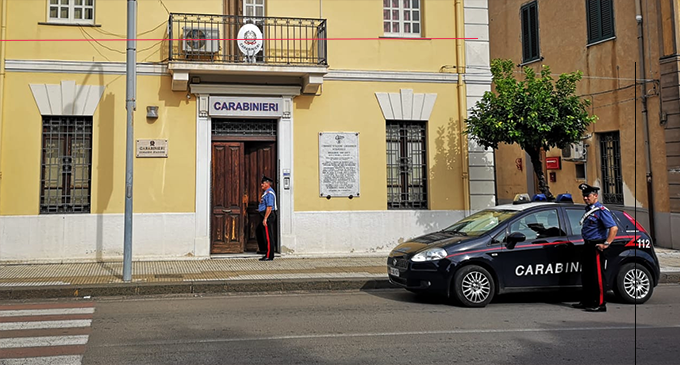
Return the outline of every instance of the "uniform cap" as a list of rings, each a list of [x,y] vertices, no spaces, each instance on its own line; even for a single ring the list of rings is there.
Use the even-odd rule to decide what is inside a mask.
[[[579,189],[583,191],[582,192],[583,196],[586,196],[592,193],[599,193],[597,192],[601,189],[598,187],[590,186],[590,185],[583,183],[579,185]]]
[[[272,179],[268,177],[263,175],[261,182],[263,182],[261,183],[267,182],[271,184],[273,183],[273,180]]]

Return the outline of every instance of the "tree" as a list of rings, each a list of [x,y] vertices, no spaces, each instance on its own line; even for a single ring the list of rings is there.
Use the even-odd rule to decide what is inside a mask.
[[[470,116],[466,121],[467,125],[466,133],[475,141],[486,148],[498,148],[499,143],[517,144],[529,155],[539,182],[539,190],[550,200],[554,199],[545,178],[540,160],[541,147],[546,150],[555,147],[564,149],[572,143],[578,142],[589,125],[597,120],[597,116],[589,116],[587,111],[590,101],[575,95],[576,83],[582,79],[581,71],[561,74],[558,80],[554,83],[548,66],[543,66],[539,78],[534,70],[528,67],[524,68],[524,81],[517,81],[513,73],[514,65],[513,60],[494,59],[491,63],[492,80],[496,93],[486,92],[481,100],[471,109]]]

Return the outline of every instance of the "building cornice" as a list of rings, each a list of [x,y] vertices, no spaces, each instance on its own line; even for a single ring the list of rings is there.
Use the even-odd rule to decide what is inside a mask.
[[[52,60],[18,60],[6,59],[6,72],[54,73],[68,73],[72,74],[76,73],[97,74],[126,74],[126,66],[125,62],[98,62],[76,61]],[[167,65],[154,63],[137,63],[137,71],[139,75],[169,75]]]
[[[420,72],[410,71],[388,71],[366,70],[330,70],[323,78],[327,81],[351,81],[374,82],[405,82],[428,83],[458,83],[458,75],[453,73]]]
[[[94,74],[105,74],[124,75],[126,71],[126,62],[101,62],[50,60],[27,60],[7,59],[6,64],[6,72],[15,72],[45,73]],[[451,73],[405,71],[360,70],[329,70],[324,76],[324,80],[329,81],[389,82],[439,83],[458,83],[458,74]],[[138,63],[137,68],[138,75],[170,75],[167,64],[153,63]],[[472,80],[477,80],[478,76],[474,76]]]

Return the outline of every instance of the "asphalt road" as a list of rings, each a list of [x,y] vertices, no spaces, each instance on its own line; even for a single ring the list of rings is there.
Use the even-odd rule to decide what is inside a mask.
[[[96,302],[92,330],[82,364],[420,364],[613,364],[680,364],[680,285],[658,286],[649,303],[638,307],[610,302],[606,313],[589,313],[570,308],[568,304],[579,299],[573,295],[560,296],[540,294],[504,296],[484,309],[471,309],[453,306],[437,298],[419,297],[401,290],[228,296],[125,299],[105,299]]]

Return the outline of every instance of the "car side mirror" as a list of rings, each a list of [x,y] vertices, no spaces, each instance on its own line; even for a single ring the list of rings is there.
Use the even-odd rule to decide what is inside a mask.
[[[522,242],[526,240],[526,236],[522,233],[518,232],[514,232],[509,235],[506,240],[506,247],[509,249],[514,249],[514,248],[518,242]]]

